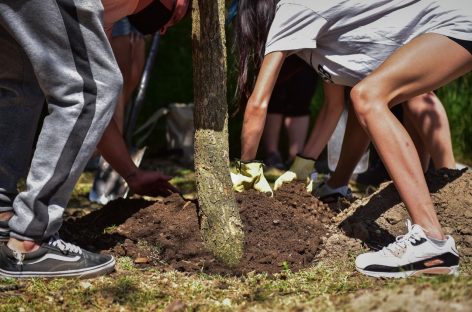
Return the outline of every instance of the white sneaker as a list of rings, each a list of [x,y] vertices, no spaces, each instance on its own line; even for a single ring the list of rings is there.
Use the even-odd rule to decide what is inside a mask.
[[[447,238],[441,246],[430,240],[426,235],[423,229],[418,225],[412,225],[408,219],[407,223],[408,233],[397,237],[396,241],[379,251],[366,253],[362,254],[357,257],[355,262],[357,270],[366,275],[375,277],[398,278],[403,278],[425,274],[448,275],[453,275],[457,276],[459,272],[459,255],[455,245],[454,239],[450,236],[445,236]]]
[[[342,186],[338,188],[332,188],[328,186],[326,182],[322,182],[314,186],[312,194],[320,200],[325,203],[331,203],[336,201],[340,198],[345,198],[349,199],[352,198],[352,193],[348,186]]]

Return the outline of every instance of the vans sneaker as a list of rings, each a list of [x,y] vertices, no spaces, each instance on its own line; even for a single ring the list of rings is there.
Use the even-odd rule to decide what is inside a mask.
[[[366,275],[375,277],[396,278],[403,278],[425,274],[440,275],[458,275],[459,271],[459,255],[455,246],[454,239],[449,235],[445,241],[433,241],[427,237],[423,229],[418,225],[412,225],[408,219],[407,223],[408,233],[397,237],[396,241],[379,251],[366,253],[359,255],[355,262],[357,270]]]
[[[5,242],[9,240],[10,236],[10,229],[8,223],[10,221],[0,221],[0,242]]]
[[[33,252],[27,253],[22,253],[11,250],[6,244],[0,247],[0,276],[18,278],[49,277],[73,277],[88,278],[106,274],[114,271],[115,259],[111,256],[102,255],[89,252],[69,243],[63,241],[57,235],[50,238],[49,242],[43,243],[39,249]]]
[[[344,186],[337,188],[332,188],[328,186],[326,182],[322,182],[315,186],[313,190],[312,194],[323,202],[328,203],[336,202],[340,198],[345,198],[349,199],[352,198],[352,193],[348,186]]]

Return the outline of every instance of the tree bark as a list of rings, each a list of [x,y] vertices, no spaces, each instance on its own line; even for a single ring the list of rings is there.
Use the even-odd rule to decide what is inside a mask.
[[[192,18],[193,70],[195,113],[195,168],[199,207],[201,233],[206,247],[218,258],[230,266],[237,265],[243,254],[244,235],[238,207],[236,203],[229,173],[229,165],[227,88],[226,83],[227,79],[225,29],[225,0],[193,0]]]

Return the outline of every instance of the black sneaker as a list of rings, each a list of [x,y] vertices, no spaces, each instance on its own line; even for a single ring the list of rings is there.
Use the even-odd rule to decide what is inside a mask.
[[[264,159],[264,163],[266,166],[266,167],[279,169],[280,170],[285,170],[288,168],[283,162],[281,156],[277,153],[271,153]]]
[[[88,278],[106,274],[114,271],[115,260],[112,256],[102,255],[86,251],[77,246],[63,241],[57,235],[50,238],[49,243],[43,243],[39,249],[33,252],[27,253],[22,253],[14,251],[5,245],[0,247],[0,276],[5,277],[22,278],[45,277],[73,277]]]
[[[331,188],[326,182],[322,182],[314,186],[312,193],[313,195],[323,202],[327,204],[333,203],[338,201],[339,199],[344,198],[351,200],[353,197],[352,192],[348,186],[343,186],[336,188]]]
[[[365,172],[358,174],[353,178],[357,183],[365,185],[370,185],[377,186],[384,182],[389,181],[390,177],[383,163],[379,160],[377,163],[369,167]]]
[[[10,229],[8,223],[10,221],[0,221],[0,242],[5,242],[9,240],[10,234]]]

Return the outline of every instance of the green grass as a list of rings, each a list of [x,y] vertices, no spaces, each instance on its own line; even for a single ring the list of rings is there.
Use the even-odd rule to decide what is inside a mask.
[[[456,158],[460,161],[469,165],[472,165],[472,84],[472,74],[469,73],[446,86],[438,90],[437,94],[442,101],[448,114],[454,151]]]
[[[242,311],[289,310],[307,308],[314,311],[326,311],[342,309],[350,304],[352,294],[382,291],[393,294],[411,288],[418,294],[424,289],[432,289],[445,302],[460,302],[471,298],[472,281],[470,277],[470,266],[460,278],[445,277],[423,278],[414,278],[403,280],[380,280],[364,277],[354,271],[352,262],[339,262],[319,263],[314,267],[301,272],[294,273],[287,271],[273,276],[265,274],[249,274],[243,277],[227,277],[203,274],[191,275],[175,272],[162,272],[152,269],[141,269],[133,264],[131,258],[118,258],[117,272],[110,276],[87,280],[65,279],[46,280],[42,279],[22,280],[0,280],[0,311],[26,311],[91,310],[138,311],[161,310],[177,299],[182,301],[190,310],[201,311]]]

